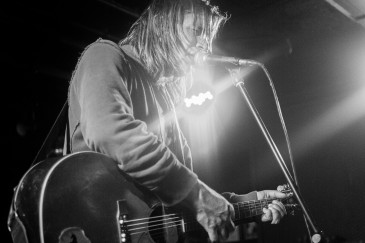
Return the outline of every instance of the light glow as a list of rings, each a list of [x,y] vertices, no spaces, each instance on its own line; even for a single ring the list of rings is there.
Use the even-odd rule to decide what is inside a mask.
[[[178,107],[177,111],[179,118],[183,120],[185,134],[187,135],[190,147],[193,148],[193,153],[194,160],[199,162],[194,165],[199,170],[200,165],[206,173],[208,168],[214,168],[208,165],[214,164],[215,159],[219,157],[217,153],[220,139],[226,131],[225,129],[230,126],[231,119],[235,119],[237,115],[237,110],[242,108],[242,103],[235,100],[239,95],[236,97],[229,96],[225,99],[220,99],[224,93],[230,89],[234,89],[234,84],[230,74],[226,69],[207,65],[206,66],[194,67],[193,75],[194,83],[189,93],[192,94],[190,98],[184,99],[184,103]],[[237,70],[240,78],[244,81],[249,78],[252,73],[257,71],[258,66],[244,67]],[[278,51],[272,50],[270,54],[254,59],[264,63],[278,56]],[[227,107],[224,111],[224,116],[218,114],[222,107]],[[210,171],[212,175],[215,171]]]
[[[365,88],[358,91],[350,97],[344,100],[335,106],[326,113],[316,119],[305,127],[295,136],[296,146],[298,147],[298,151],[301,154],[315,147],[320,143],[331,138],[331,137],[365,116],[365,111],[364,107],[365,101]]]
[[[194,95],[190,98],[185,98],[184,101],[187,108],[191,107],[193,105],[197,105],[201,106],[206,100],[212,100],[213,98],[212,92],[208,91],[204,93],[199,93],[199,95]]]

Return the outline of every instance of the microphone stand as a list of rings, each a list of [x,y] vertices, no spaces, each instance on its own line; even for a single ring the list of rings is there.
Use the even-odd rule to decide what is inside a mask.
[[[245,99],[254,117],[262,132],[274,155],[287,181],[290,186],[297,201],[302,210],[304,217],[306,220],[306,225],[308,221],[313,233],[311,236],[311,241],[314,243],[320,242],[322,237],[323,233],[315,224],[307,209],[295,183],[291,175],[286,166],[281,154],[271,136],[262,119],[259,114],[250,97],[244,85],[244,79],[236,76],[238,73],[232,70],[228,69],[232,76],[235,87],[239,88],[241,93]],[[261,63],[255,63],[260,66],[265,70],[266,70]]]

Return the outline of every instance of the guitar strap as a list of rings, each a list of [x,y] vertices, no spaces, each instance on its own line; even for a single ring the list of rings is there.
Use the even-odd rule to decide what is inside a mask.
[[[67,117],[68,111],[68,102],[67,99],[51,128],[47,135],[47,136],[38,152],[31,165],[31,167],[37,162],[43,159],[45,159],[47,154],[50,150],[53,144],[56,140],[63,126],[64,128],[65,126],[65,135],[63,151],[63,155],[69,154],[71,150],[70,149],[70,141],[69,130],[68,115]]]

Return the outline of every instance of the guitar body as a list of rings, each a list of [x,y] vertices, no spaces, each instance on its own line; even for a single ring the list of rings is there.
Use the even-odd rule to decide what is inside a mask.
[[[162,238],[152,238],[147,230],[140,230],[138,234],[131,234],[123,223],[135,219],[146,219],[158,211],[162,211],[158,200],[149,192],[141,188],[119,170],[115,162],[104,155],[92,152],[80,152],[57,159],[50,159],[37,164],[24,175],[17,189],[14,200],[14,207],[19,219],[23,223],[26,233],[29,242],[51,243],[56,242],[78,242],[107,243],[134,242],[169,242],[178,241],[177,227],[171,227]],[[142,226],[146,228],[147,222]]]

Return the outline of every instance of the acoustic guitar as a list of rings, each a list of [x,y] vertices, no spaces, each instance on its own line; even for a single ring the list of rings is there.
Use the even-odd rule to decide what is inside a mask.
[[[159,200],[150,192],[137,184],[126,174],[121,171],[113,160],[104,155],[93,152],[79,152],[59,158],[48,159],[35,165],[27,171],[19,183],[14,196],[13,205],[17,220],[21,223],[29,243],[69,243],[73,242],[82,243],[118,243],[123,242],[142,243],[183,242],[190,232],[204,232],[204,230],[186,210],[179,208],[169,208],[163,207]],[[235,216],[234,223],[239,224],[262,214],[262,210],[274,199],[259,200],[234,203]],[[283,202],[288,210],[295,209],[297,205]]]

